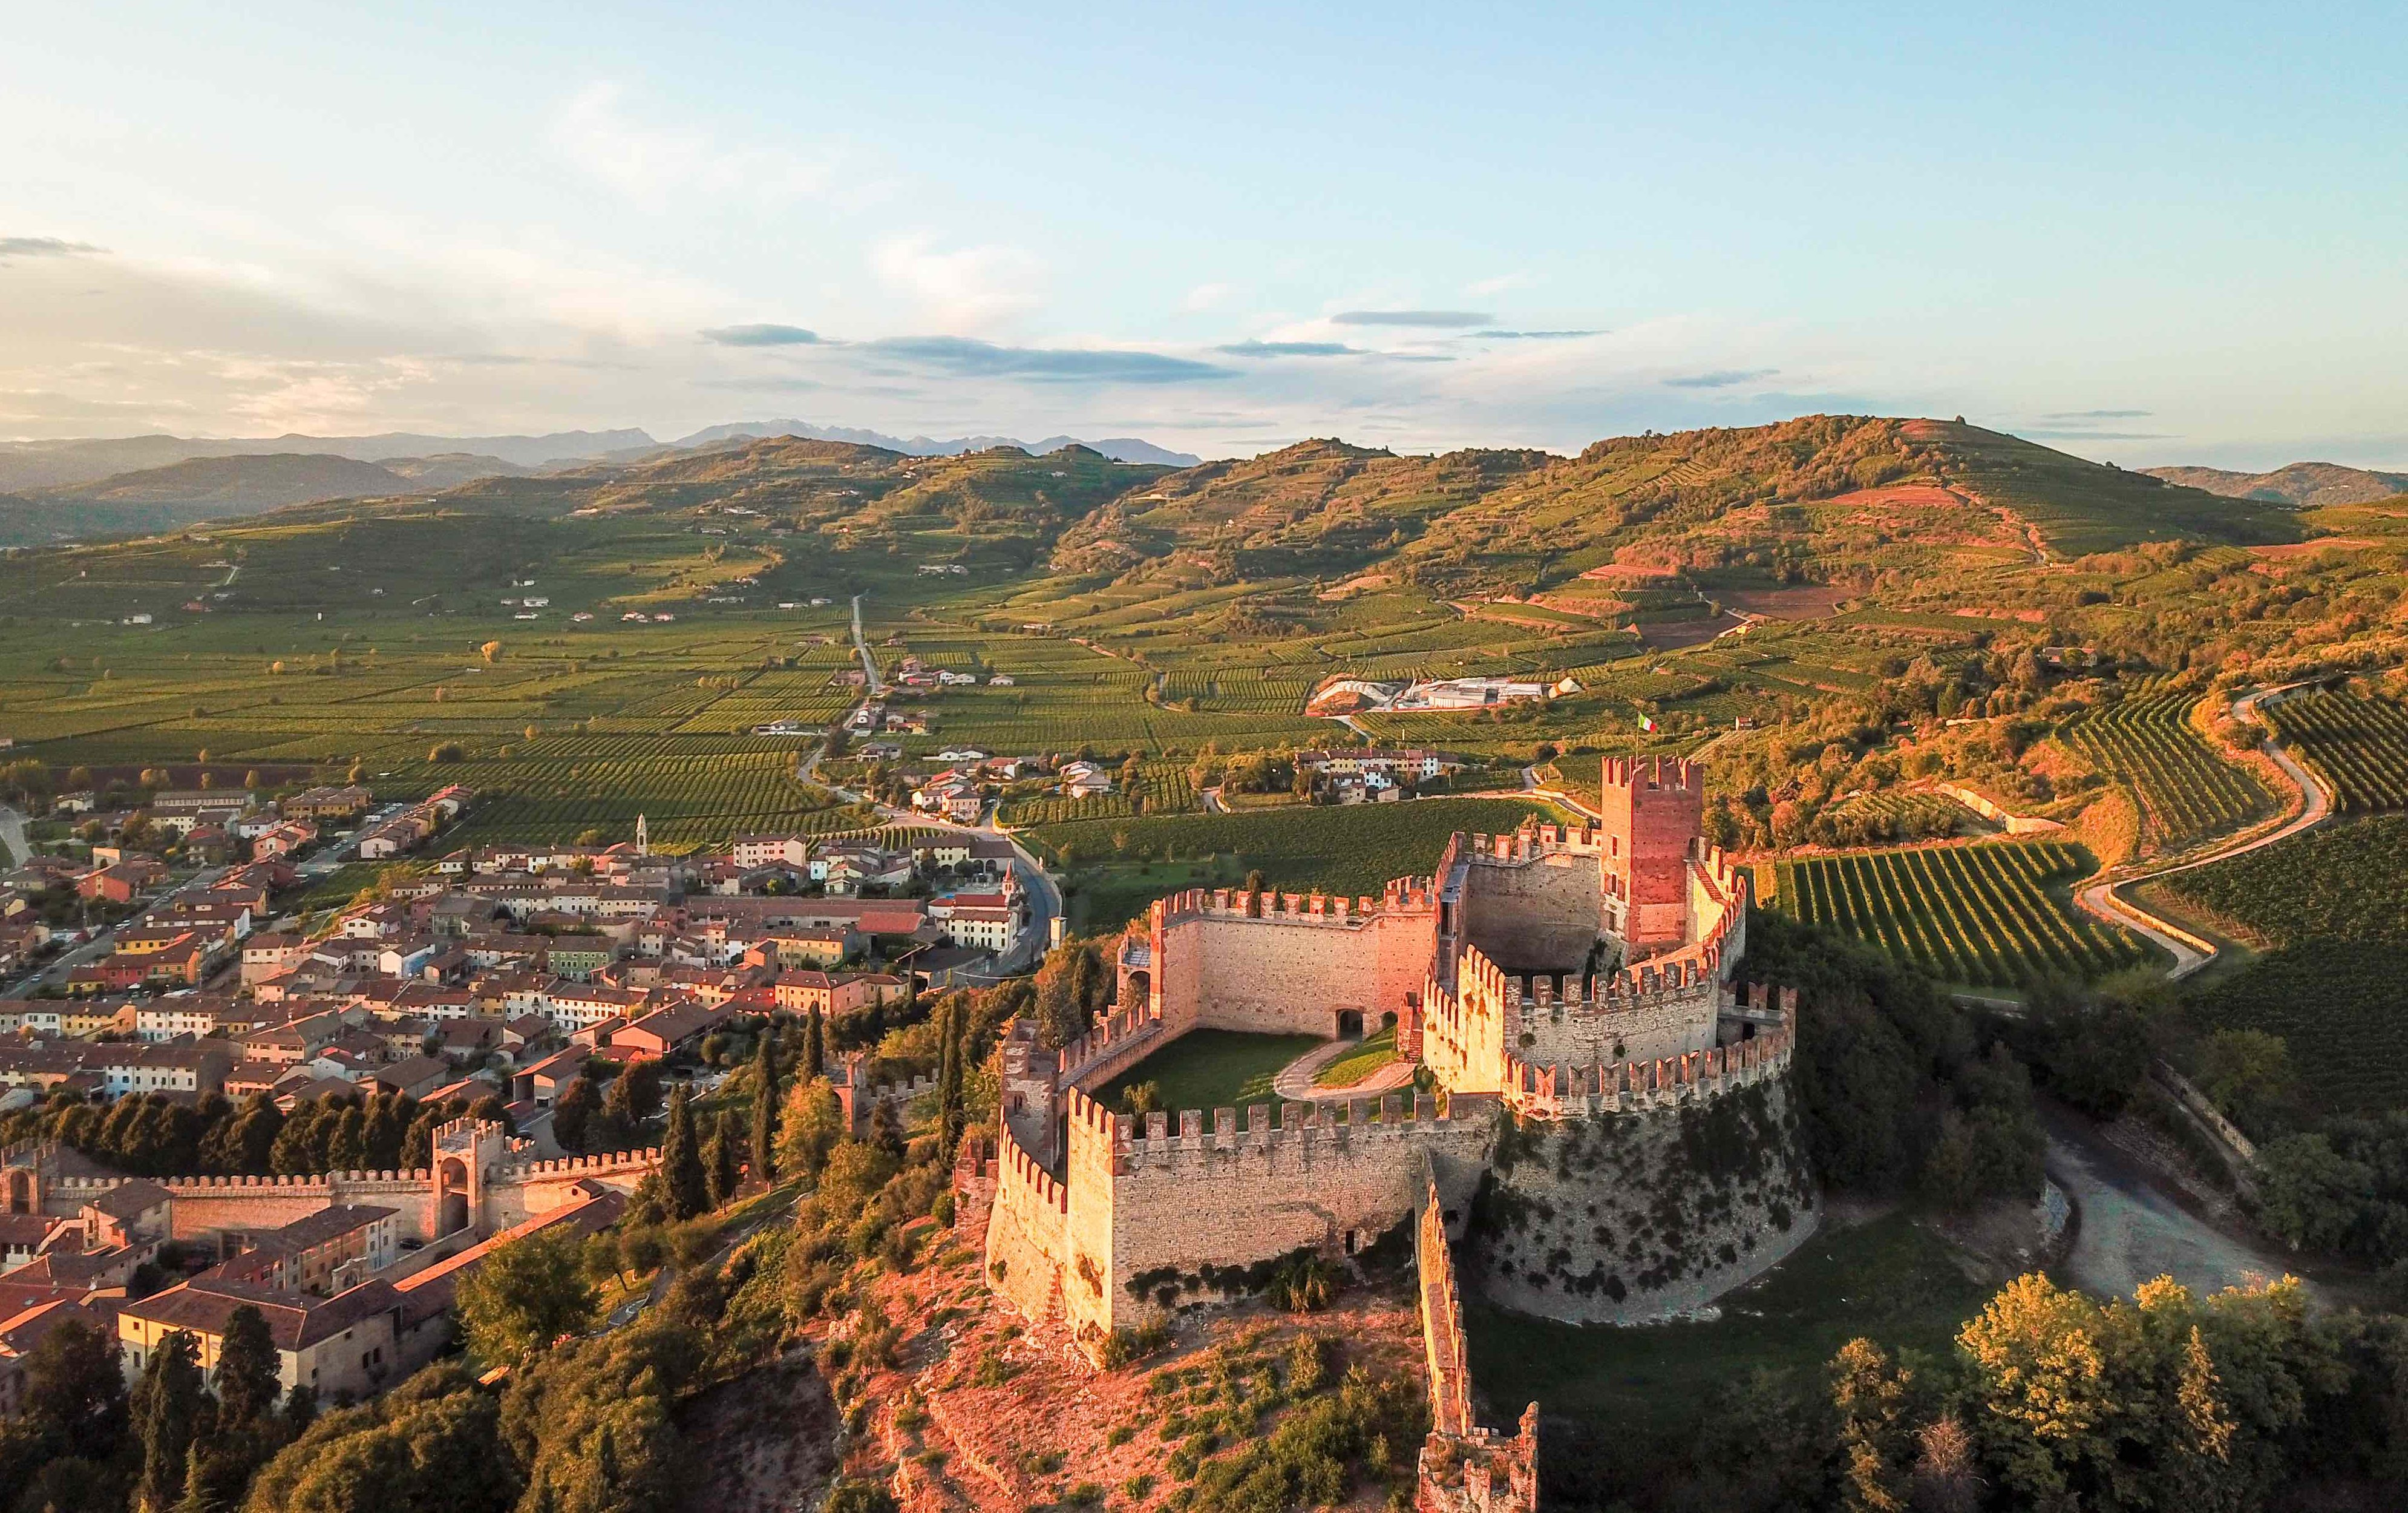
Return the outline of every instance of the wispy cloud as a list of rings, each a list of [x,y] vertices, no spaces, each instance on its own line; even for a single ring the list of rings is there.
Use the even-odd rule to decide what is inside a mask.
[[[1777,368],[1748,369],[1720,369],[1691,375],[1668,378],[1662,381],[1667,387],[1689,389],[1715,389],[1735,387],[1775,376]]]
[[[1526,330],[1484,329],[1469,333],[1473,339],[1549,340],[1585,338],[1608,334],[1604,329]]]
[[[2026,439],[2083,440],[2087,441],[2112,440],[2122,441],[2174,439],[2172,433],[2148,433],[2123,431],[2110,431],[2074,427],[2019,427],[2014,434]]]
[[[1181,309],[1192,312],[1206,310],[1221,304],[1234,292],[1233,286],[1226,282],[1207,282],[1191,289],[1182,301]]]
[[[1491,297],[1512,289],[1524,286],[1532,281],[1527,272],[1519,270],[1474,281],[1465,286],[1465,293],[1484,298]]]
[[[1363,354],[1363,350],[1340,342],[1246,340],[1219,346],[1214,350],[1226,354],[1246,357],[1267,357],[1297,356],[1317,357]]]
[[[1497,319],[1492,313],[1444,310],[1358,310],[1336,313],[1327,318],[1333,324],[1431,328],[1450,328],[1489,325]]]
[[[2076,422],[2091,420],[2146,418],[2154,412],[2146,410],[2118,410],[2102,409],[2045,413],[2040,418],[2051,422]]]
[[[680,195],[738,196],[771,203],[825,190],[833,177],[828,163],[803,158],[784,149],[727,144],[701,127],[640,121],[628,109],[619,84],[596,81],[571,97],[554,113],[547,136],[552,149],[579,170],[648,209],[660,209]]]
[[[27,257],[59,257],[101,254],[105,250],[93,244],[46,237],[0,237],[0,262]]]
[[[704,339],[720,345],[737,347],[774,347],[820,344],[822,339],[814,331],[794,325],[767,323],[705,328],[696,333]]]
[[[1041,382],[1156,384],[1232,377],[1231,369],[1193,359],[1140,350],[1010,347],[963,337],[937,336],[889,338],[858,344],[858,351],[960,377],[1024,379]]]
[[[940,252],[927,236],[891,238],[874,250],[870,265],[881,281],[913,303],[931,324],[973,329],[987,327],[1035,308],[1040,302],[1041,263],[1027,252],[1008,246],[979,245]]]

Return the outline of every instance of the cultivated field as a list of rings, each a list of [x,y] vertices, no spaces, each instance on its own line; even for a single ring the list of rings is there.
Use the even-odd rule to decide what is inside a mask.
[[[1774,903],[1799,917],[1859,938],[1951,982],[2012,988],[2051,973],[2087,978],[2143,961],[2147,953],[2137,938],[2091,920],[2073,910],[2067,896],[2069,885],[2090,871],[2089,859],[2077,848],[2057,843],[2038,842],[1918,848],[1779,861]]]
[[[2131,784],[2141,798],[2151,839],[2166,849],[2175,849],[2241,827],[2273,812],[2274,799],[2249,771],[2220,758],[2187,720],[2198,695],[2178,691],[2140,692],[2069,724],[2063,734],[2068,744],[2100,769]]]
[[[2362,813],[2408,806],[2408,713],[2391,701],[2327,690],[2309,690],[2266,707],[2266,713],[2288,747],[2332,787],[2337,808],[2344,813]]]

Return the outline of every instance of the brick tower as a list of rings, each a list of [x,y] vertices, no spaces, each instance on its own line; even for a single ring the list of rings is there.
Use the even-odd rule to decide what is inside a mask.
[[[1608,757],[1604,760],[1601,804],[1609,929],[1622,937],[1633,960],[1684,941],[1688,915],[1687,861],[1701,831],[1704,766],[1679,759]],[[1620,929],[1613,929],[1618,905]]]

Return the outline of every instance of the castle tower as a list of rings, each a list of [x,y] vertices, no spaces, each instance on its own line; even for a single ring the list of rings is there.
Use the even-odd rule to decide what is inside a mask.
[[[1635,958],[1685,941],[1688,925],[1687,861],[1702,829],[1704,766],[1678,758],[1605,758],[1601,797],[1603,852],[1601,862],[1608,875],[1606,929],[1625,941],[1629,956]]]
[[[507,1149],[505,1131],[500,1123],[464,1117],[439,1126],[434,1133],[431,1151],[434,1178],[434,1233],[437,1238],[482,1221],[487,1184],[498,1177]]]

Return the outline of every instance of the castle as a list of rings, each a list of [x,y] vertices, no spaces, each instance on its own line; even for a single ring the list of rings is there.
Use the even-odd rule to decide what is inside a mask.
[[[1004,1044],[996,1194],[986,1234],[990,1280],[1031,1318],[1058,1317],[1082,1340],[1152,1321],[1182,1305],[1257,1287],[1281,1260],[1306,1249],[1335,1259],[1413,1237],[1416,1213],[1436,1204],[1438,1230],[1461,1246],[1467,1282],[1501,1305],[1566,1321],[1634,1323],[1694,1310],[1774,1264],[1812,1234],[1821,1217],[1784,1086],[1795,1029],[1795,989],[1750,991],[1734,972],[1745,943],[1749,876],[1700,840],[1704,770],[1691,762],[1607,760],[1598,823],[1573,828],[1528,823],[1511,836],[1454,835],[1430,874],[1392,881],[1378,899],[1190,890],[1160,900],[1119,939],[1117,1013],[1083,1039],[1053,1051],[1018,1021]],[[1104,1106],[1095,1090],[1194,1029],[1352,1037],[1390,1026],[1426,1091],[1269,1105],[1127,1115]]]

